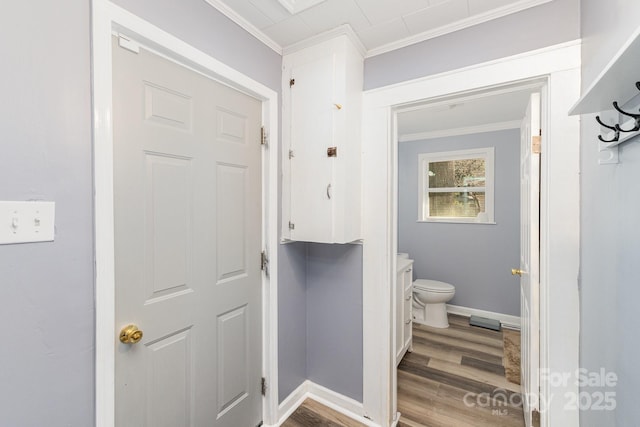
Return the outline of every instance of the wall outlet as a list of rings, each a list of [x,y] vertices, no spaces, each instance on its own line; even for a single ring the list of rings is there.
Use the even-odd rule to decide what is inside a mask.
[[[0,244],[11,244],[54,241],[55,212],[55,202],[29,201],[0,201]]]

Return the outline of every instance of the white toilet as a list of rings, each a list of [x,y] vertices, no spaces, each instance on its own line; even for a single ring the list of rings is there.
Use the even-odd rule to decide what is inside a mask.
[[[424,325],[439,328],[448,328],[449,326],[446,307],[446,303],[452,299],[455,294],[455,288],[452,284],[434,280],[418,279],[413,282],[413,305],[414,321]]]

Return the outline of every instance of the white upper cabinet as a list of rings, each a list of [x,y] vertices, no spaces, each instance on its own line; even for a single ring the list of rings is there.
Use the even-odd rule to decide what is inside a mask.
[[[282,238],[288,240],[328,243],[347,243],[361,239],[361,122],[363,74],[363,56],[346,34],[285,55],[283,59],[283,163]]]

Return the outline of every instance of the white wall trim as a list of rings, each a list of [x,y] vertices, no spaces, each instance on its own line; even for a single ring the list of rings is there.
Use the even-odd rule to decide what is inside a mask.
[[[383,93],[382,97],[388,97],[393,94],[396,99],[415,99],[414,104],[423,105],[425,98],[421,97],[412,97],[408,90],[417,87],[421,83],[431,81],[442,81],[446,78],[455,79],[458,74],[465,74],[480,69],[485,70],[493,66],[499,68],[503,64],[508,64],[518,62],[525,66],[533,66],[534,70],[514,70],[509,73],[514,74],[519,71],[517,80],[522,81],[528,78],[521,76],[533,76],[528,79],[536,80],[548,73],[544,71],[549,68],[541,63],[535,64],[543,60],[545,64],[554,63],[558,65],[559,70],[572,69],[580,66],[580,56],[575,55],[581,51],[581,38],[570,41],[485,62],[418,78],[371,89],[363,92],[375,100],[378,92]],[[435,98],[451,96],[455,93],[443,91],[435,91],[439,94]],[[455,94],[457,99],[459,95],[464,100],[482,98],[486,95],[463,97],[461,94]],[[408,101],[401,102],[399,101],[391,105],[412,104]],[[499,76],[494,76],[493,81],[511,81],[504,80]],[[513,89],[507,88],[502,92],[495,93],[504,93],[513,92]],[[403,106],[403,111],[410,111],[409,106]],[[430,106],[439,104],[429,101]]]
[[[469,317],[473,315],[491,319],[499,320],[502,326],[512,329],[520,330],[521,324],[521,317],[510,315],[461,306],[447,304],[447,309],[448,313],[467,317]]]
[[[270,278],[263,276],[263,372],[269,383],[267,395],[263,400],[263,416],[266,423],[273,422],[278,416],[277,300],[278,254],[277,192],[278,186],[278,93],[125,10],[106,0],[92,0],[92,31],[93,53],[92,60],[93,106],[94,188],[96,295],[96,345],[95,402],[97,427],[114,427],[115,421],[115,288],[114,263],[113,164],[112,101],[112,32],[116,31],[132,37],[137,41],[164,56],[263,101],[262,121],[273,142],[272,147],[263,153],[263,233],[262,240],[270,255]]]
[[[548,353],[541,360],[541,368],[547,368],[554,372],[574,372],[578,368],[579,324],[577,281],[579,246],[579,167],[579,120],[567,115],[571,102],[578,99],[580,86],[580,43],[575,41],[493,61],[368,91],[363,95],[363,282],[367,284],[363,289],[364,411],[371,419],[385,427],[391,424],[396,411],[393,396],[396,391],[396,367],[392,358],[391,291],[395,285],[395,268],[397,248],[397,127],[397,110],[429,100],[455,96],[539,80],[546,81],[549,86],[548,115],[543,121],[542,187],[544,195],[542,203],[541,242],[541,350]],[[555,395],[554,405],[543,416],[542,425],[578,426],[579,411],[564,411],[561,396],[579,391],[575,383],[555,387],[542,381],[543,397]]]
[[[375,56],[399,49],[444,35],[480,24],[512,14],[537,6],[550,2],[551,0],[522,0],[517,2],[491,10],[481,14],[476,15],[427,31],[390,43],[371,49],[366,54],[367,58]]]
[[[203,0],[206,2],[250,34],[277,53],[282,55],[283,49],[280,45],[268,36],[262,31],[234,10],[221,0]]]
[[[424,132],[408,134],[403,134],[399,136],[399,142],[406,142],[419,141],[437,138],[484,133],[512,129],[519,129],[522,121],[506,121],[504,122],[500,122],[475,126],[461,127],[451,129],[447,129],[435,131]]]
[[[277,423],[273,426],[279,426],[285,422],[291,415],[309,396],[309,380],[306,380],[301,384],[283,400],[278,409],[278,418]]]
[[[286,421],[297,408],[308,398],[316,401],[324,405],[367,426],[374,427],[380,427],[380,425],[373,422],[363,416],[363,404],[315,383],[307,379],[291,393],[279,406],[279,415],[278,422],[273,426],[279,426]]]

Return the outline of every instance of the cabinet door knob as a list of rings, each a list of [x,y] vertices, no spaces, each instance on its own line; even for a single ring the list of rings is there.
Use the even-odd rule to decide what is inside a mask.
[[[330,184],[328,184],[326,192],[328,200],[329,199],[331,199],[331,189],[332,185]]]
[[[342,105],[337,103],[334,103],[334,105],[336,108],[336,109],[340,110],[342,109]]]

